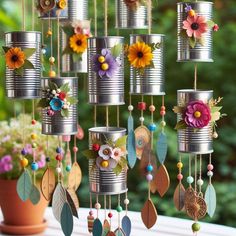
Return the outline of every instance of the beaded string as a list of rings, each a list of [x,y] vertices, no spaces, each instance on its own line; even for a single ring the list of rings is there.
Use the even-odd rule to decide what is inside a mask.
[[[148,0],[147,3],[148,17],[148,34],[151,34],[152,24],[152,0]]]
[[[60,26],[59,17],[59,13],[57,16],[57,58],[58,56],[57,61],[58,73],[58,77],[60,77]]]
[[[143,109],[141,109],[141,117],[140,118],[141,126],[143,126],[144,122],[144,117],[143,116],[144,112],[143,114]],[[144,101],[144,97],[142,94],[141,99],[142,104]]]
[[[104,195],[104,219],[106,219],[107,208],[106,201],[106,195]]]
[[[120,127],[120,109],[118,104],[117,109],[117,127]]]
[[[99,197],[100,196],[96,195],[96,201],[95,208],[97,212],[97,218],[99,218],[99,210],[101,207],[100,203],[99,202]]]
[[[195,155],[195,172],[194,170],[195,177],[194,175],[195,181],[195,185],[194,189],[196,193],[197,191],[197,155]]]
[[[26,28],[25,15],[25,0],[22,0],[22,29],[24,32]]]
[[[202,192],[202,187],[203,183],[202,176],[202,155],[199,155],[199,178],[197,183],[199,187],[199,195],[202,196],[203,195]]]
[[[214,167],[212,164],[212,157],[210,153],[209,158],[209,163],[207,167],[208,170],[207,175],[209,178],[209,185],[213,184],[212,183],[212,178],[213,174],[212,169],[213,171]]]
[[[177,178],[179,182],[179,188],[182,182],[183,176],[182,171],[183,165],[182,161],[182,157],[183,156],[179,155],[179,162],[177,163],[178,173]]]
[[[106,128],[110,127],[109,126],[109,108],[110,107],[106,106]]]
[[[122,208],[120,204],[121,200],[120,202],[120,194],[118,194],[118,205],[117,209],[118,215],[118,228],[122,227],[121,226],[121,225],[120,222],[121,224],[120,219],[120,214],[122,210]]]
[[[32,31],[34,31],[35,19],[35,0],[32,0]]]
[[[111,207],[111,196],[110,194],[108,199],[109,211],[108,216],[110,220],[109,224],[110,222],[110,226],[111,228],[112,219],[111,221],[113,214],[112,216]]]

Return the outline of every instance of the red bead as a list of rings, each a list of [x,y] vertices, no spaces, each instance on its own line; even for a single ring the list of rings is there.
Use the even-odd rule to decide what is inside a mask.
[[[165,106],[161,106],[161,111],[165,111],[166,110]]]
[[[160,113],[161,116],[164,116],[166,114],[165,110],[161,110]]]
[[[177,177],[178,180],[182,180],[183,179],[183,175],[182,174],[178,174]]]
[[[138,110],[146,110],[146,103],[144,102],[138,102]]]
[[[211,171],[214,169],[214,166],[211,164],[208,164],[207,168],[210,172]]]
[[[57,161],[62,161],[62,156],[61,155],[57,155],[56,158]]]
[[[110,217],[111,219],[113,215],[110,211],[108,214],[109,219]]]
[[[100,145],[98,144],[93,144],[92,148],[94,152],[95,151],[99,151],[100,147]]]
[[[78,152],[78,147],[74,146],[73,148],[73,152],[76,152],[74,153]]]
[[[94,214],[92,210],[90,212],[89,210],[89,215],[92,216],[94,215],[92,214]]]
[[[32,125],[35,125],[37,123],[35,119],[34,118],[31,122]]]

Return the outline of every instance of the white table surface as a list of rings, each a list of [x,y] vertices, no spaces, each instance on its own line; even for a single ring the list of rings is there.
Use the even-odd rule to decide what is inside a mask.
[[[132,229],[131,236],[178,236],[193,236],[193,233],[191,231],[191,226],[193,222],[189,220],[185,220],[171,217],[159,216],[156,225],[152,229],[148,230],[146,229],[141,220],[141,214],[138,212],[129,212],[128,214],[132,222]],[[198,234],[198,236],[236,236],[236,228],[227,227],[213,224],[201,223],[201,230]],[[87,230],[87,216],[90,209],[81,208],[79,211],[79,219],[74,218],[74,230],[72,236],[76,235],[81,236],[86,236],[90,235]],[[63,236],[63,233],[61,232],[60,225],[55,219],[52,213],[51,208],[47,208],[45,216],[48,222],[48,229],[40,236]],[[116,212],[113,212],[112,226],[117,226],[117,216]],[[102,221],[105,214],[101,210],[100,214]],[[0,211],[0,220],[2,220],[2,215]]]

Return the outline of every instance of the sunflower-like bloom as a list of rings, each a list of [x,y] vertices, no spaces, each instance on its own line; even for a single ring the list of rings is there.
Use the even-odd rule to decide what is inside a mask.
[[[17,47],[13,47],[8,50],[5,55],[6,61],[6,65],[7,65],[9,69],[17,69],[23,66],[26,58],[24,53],[21,49]]]
[[[73,34],[75,35],[71,36],[69,40],[69,44],[72,50],[76,53],[83,53],[87,48],[87,38],[89,38],[85,35],[81,34]]]
[[[139,68],[137,69],[144,68],[150,65],[153,58],[152,50],[151,47],[143,42],[137,42],[129,47],[128,55],[128,59],[131,64],[134,68]]]

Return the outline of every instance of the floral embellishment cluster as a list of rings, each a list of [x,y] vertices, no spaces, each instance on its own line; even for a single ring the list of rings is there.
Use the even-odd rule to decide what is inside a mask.
[[[201,46],[204,46],[205,42],[204,38],[204,34],[208,32],[209,30],[213,29],[213,31],[217,31],[219,30],[219,26],[212,21],[210,20],[207,21],[206,17],[199,14],[195,12],[190,5],[186,4],[185,11],[187,14],[187,19],[183,21],[183,25],[180,34],[183,37],[188,38],[189,44],[191,48],[194,48],[198,42]]]
[[[69,109],[70,107],[78,102],[76,98],[74,97],[70,97],[68,94],[70,91],[69,83],[66,83],[59,88],[55,83],[51,82],[49,82],[49,88],[48,88],[44,91],[43,91],[46,95],[46,97],[41,99],[38,104],[38,107],[45,108],[47,109],[47,115],[49,116],[53,116],[58,112],[60,112],[61,116],[66,117],[70,116],[69,115]]]
[[[32,48],[26,48],[22,50],[21,48],[17,47],[2,47],[5,53],[6,64],[8,68],[8,69],[12,69],[17,75],[23,76],[24,70],[25,69],[35,69],[33,64],[27,59],[29,58],[35,53],[36,49]]]
[[[137,8],[138,8],[142,5],[146,5],[146,0],[124,0],[124,2],[126,5],[128,7],[133,10],[137,10]]]
[[[49,12],[50,11],[55,8],[59,11],[65,9],[67,6],[67,0],[39,0],[38,3],[37,8],[40,12],[45,13]]]
[[[177,123],[175,129],[179,130],[180,129],[184,129],[188,127],[195,129],[196,131],[203,128],[207,126],[211,123],[213,127],[213,131],[215,132],[216,128],[216,123],[221,117],[225,116],[225,114],[221,114],[220,110],[222,109],[222,106],[218,106],[218,104],[223,99],[221,98],[215,99],[217,100],[211,99],[208,103],[204,103],[204,102],[200,100],[192,101],[187,104],[183,106],[175,106],[173,110],[174,110],[175,113],[181,114],[182,119]]]
[[[112,171],[117,175],[119,175],[124,168],[127,168],[126,151],[126,140],[127,136],[123,136],[115,142],[115,143],[108,140],[104,145],[100,141],[96,140],[95,140],[92,146],[92,150],[87,150],[82,153],[89,159],[93,159],[94,160],[94,164],[93,168],[97,168],[102,171]]]
[[[73,59],[74,62],[83,60],[82,59],[82,55],[87,49],[87,41],[88,37],[91,37],[90,28],[90,21],[86,20],[83,21],[79,20],[68,25],[68,24],[63,26],[62,28],[65,33],[69,39],[66,47],[63,51],[63,54],[68,54],[72,55]]]

